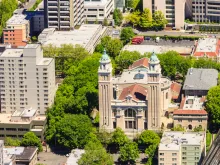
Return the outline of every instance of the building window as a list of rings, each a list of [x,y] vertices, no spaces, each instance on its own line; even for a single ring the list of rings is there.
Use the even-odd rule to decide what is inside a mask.
[[[164,156],[164,153],[160,153],[161,156]]]
[[[176,158],[172,158],[172,161],[176,161],[177,159]]]
[[[164,158],[160,158],[160,161],[164,161]]]
[[[189,119],[188,122],[192,122],[193,121]]]
[[[178,122],[182,122],[182,120],[180,119],[178,119]]]
[[[114,130],[116,127],[116,122],[114,120],[113,125]]]
[[[136,117],[136,111],[135,110],[128,108],[130,109],[125,110],[125,117]]]
[[[172,153],[172,156],[176,156],[178,154],[176,153]]]
[[[166,99],[168,99],[168,92],[166,92]]]

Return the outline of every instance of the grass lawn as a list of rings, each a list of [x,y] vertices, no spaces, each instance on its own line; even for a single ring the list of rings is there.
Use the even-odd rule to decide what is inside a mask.
[[[212,134],[209,132],[207,132],[206,135],[206,150],[208,151],[209,150],[212,137]]]

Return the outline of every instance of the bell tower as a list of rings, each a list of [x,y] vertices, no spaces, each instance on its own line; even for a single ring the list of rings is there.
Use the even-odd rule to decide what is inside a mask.
[[[111,80],[112,78],[112,66],[111,61],[105,50],[100,60],[100,65],[98,70],[99,88],[99,110],[100,120],[99,122],[100,128],[104,128],[103,127],[108,130],[114,129],[113,128],[112,118],[111,101],[113,97],[113,93]]]
[[[161,69],[160,62],[158,58],[154,52],[153,52],[150,58],[149,63],[149,70],[147,74],[148,74],[148,114],[148,129],[153,130],[159,129],[161,125],[160,123],[161,115],[161,98],[160,93],[161,89],[160,85],[161,73]]]

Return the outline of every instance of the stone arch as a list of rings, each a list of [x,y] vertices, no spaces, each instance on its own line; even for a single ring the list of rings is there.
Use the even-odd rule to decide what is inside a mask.
[[[191,131],[192,129],[192,125],[190,124],[189,123],[188,127]]]
[[[125,117],[136,117],[136,111],[134,109],[130,108],[129,108],[125,110],[124,113]]]

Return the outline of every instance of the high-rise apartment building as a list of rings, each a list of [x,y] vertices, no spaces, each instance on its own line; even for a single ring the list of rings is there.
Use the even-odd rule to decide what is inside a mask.
[[[45,18],[45,27],[54,28],[55,28],[58,30],[70,30],[74,28],[74,26],[79,25],[81,25],[84,20],[84,0],[44,0]]]
[[[7,49],[0,54],[0,71],[1,105],[1,113],[12,113],[17,110],[31,109],[36,109],[38,114],[45,114],[46,109],[53,104],[56,89],[55,82],[55,68],[54,59],[50,58],[43,58],[43,50],[39,44],[27,44],[24,49]]]
[[[189,0],[143,0],[143,8],[148,8],[153,13],[158,10],[162,11],[162,12],[165,16],[168,22],[168,24],[167,26],[175,27],[178,29],[183,29],[184,27],[185,14],[185,10],[187,10],[187,6]]]
[[[213,22],[220,23],[220,0],[192,0],[192,17],[193,21],[198,22]]]

